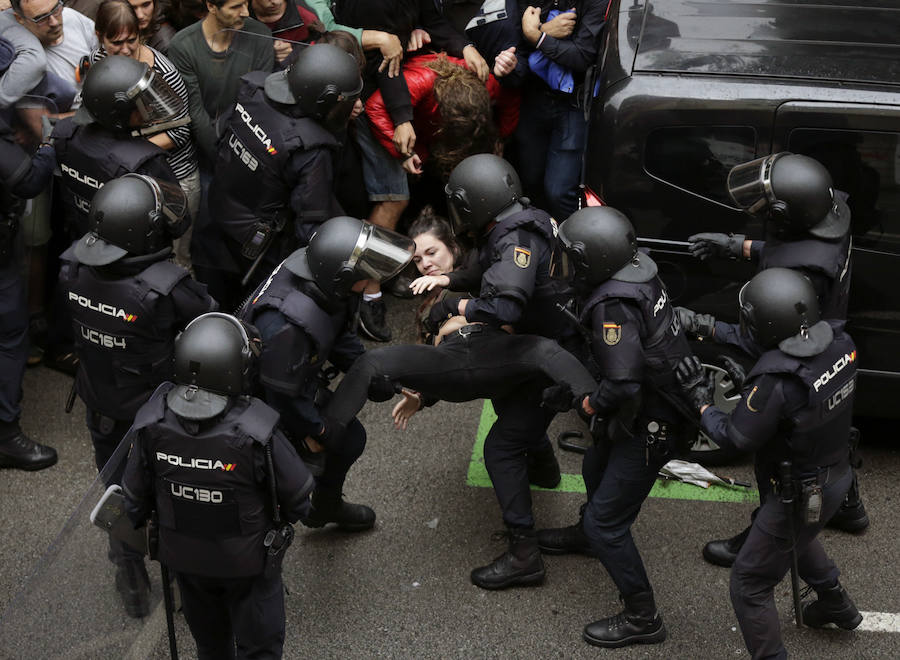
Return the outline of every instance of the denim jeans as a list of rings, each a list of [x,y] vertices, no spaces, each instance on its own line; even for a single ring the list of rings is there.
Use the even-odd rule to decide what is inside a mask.
[[[526,89],[522,100],[519,123],[515,135],[519,155],[518,170],[525,192],[539,207],[544,208],[558,221],[562,222],[578,208],[578,188],[581,177],[582,157],[587,126],[582,110],[571,103],[574,97],[534,87]]]

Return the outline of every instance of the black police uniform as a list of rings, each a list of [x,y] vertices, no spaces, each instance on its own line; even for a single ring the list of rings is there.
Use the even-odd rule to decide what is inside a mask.
[[[308,436],[318,437],[324,425],[319,406],[332,395],[327,386],[326,361],[345,373],[365,350],[351,326],[355,318],[359,295],[343,298],[326,296],[315,284],[292,273],[281,263],[251,296],[241,311],[240,318],[258,328],[263,342],[263,350],[259,360],[260,378],[266,402],[281,413],[283,427],[293,442],[298,443]],[[317,478],[317,493],[326,493],[339,499],[346,474],[365,449],[366,431],[356,418],[348,424],[341,442],[328,449],[324,470]]]
[[[569,285],[549,277],[549,266],[554,238],[553,222],[547,213],[537,208],[517,206],[501,215],[495,225],[486,232],[484,243],[478,248],[478,269],[448,273],[450,288],[456,290],[475,289],[480,291],[479,296],[468,300],[464,315],[467,321],[483,323],[494,328],[510,324],[518,334],[534,334],[563,341],[574,333],[556,306],[569,298]],[[507,526],[514,528],[530,528],[534,525],[527,468],[526,455],[542,456],[553,451],[545,432],[556,412],[541,405],[541,390],[527,382],[507,394],[491,400],[498,417],[485,438],[485,462]],[[480,272],[480,288],[472,278]]]
[[[683,418],[671,402],[680,396],[680,389],[674,376],[674,368],[682,357],[690,355],[690,349],[661,279],[655,276],[644,282],[629,282],[609,278],[581,301],[580,323],[592,332],[591,352],[598,369],[599,389],[590,396],[590,404],[598,416],[607,420],[608,443],[589,448],[582,463],[588,501],[582,524],[591,552],[600,558],[622,596],[626,598],[652,590],[642,560],[631,535],[630,529],[662,466],[674,457],[685,434]],[[642,254],[641,263],[651,260]]]
[[[183,602],[184,613],[197,645],[199,659],[236,658],[244,658],[281,657],[285,631],[283,588],[280,567],[266,572],[265,536],[274,526],[265,447],[270,447],[281,517],[293,523],[306,513],[314,479],[277,426],[278,414],[259,399],[232,396],[230,408],[213,419],[194,422],[179,419],[166,404],[166,395],[174,384],[165,382],[138,412],[131,437],[132,444],[123,481],[127,513],[136,526],[144,523],[155,509],[159,526],[158,560],[175,572]]]
[[[74,387],[87,408],[87,424],[94,446],[97,469],[101,470],[129,428],[136,412],[160,383],[171,377],[175,335],[191,320],[202,313],[216,310],[218,305],[206,292],[206,286],[193,281],[185,269],[165,259],[148,264],[145,258],[126,258],[103,267],[90,267],[78,262],[72,246],[61,256],[60,287],[72,322],[77,351],[80,359]],[[112,476],[115,483],[120,476],[120,472]]]
[[[732,569],[730,587],[732,600],[747,648],[755,658],[786,658],[772,591],[790,569],[792,543],[797,554],[799,576],[819,593],[835,585],[840,572],[817,540],[819,532],[840,506],[852,480],[846,444],[852,420],[852,408],[856,379],[856,349],[841,321],[819,321],[830,329],[834,338],[818,355],[802,358],[776,348],[762,354],[744,383],[741,402],[730,415],[710,406],[700,418],[704,433],[721,446],[756,452],[755,466],[762,504]],[[792,461],[792,477],[798,487],[805,483],[822,487],[821,512],[816,523],[803,520],[803,512],[795,509],[790,516],[771,484],[778,474],[778,464],[784,460]]]
[[[68,230],[73,238],[82,237],[88,230],[88,215],[94,194],[107,182],[128,173],[145,174],[177,185],[178,181],[167,160],[167,153],[145,138],[133,137],[123,132],[114,132],[97,123],[86,125],[76,124],[71,117],[57,122],[51,136],[60,170],[61,194]]]
[[[22,271],[23,249],[19,224],[24,205],[23,199],[36,196],[48,183],[54,167],[54,153],[49,146],[42,147],[31,157],[16,143],[13,132],[0,116],[0,441],[19,433],[18,424],[22,394],[22,383],[28,351],[28,310],[26,298],[26,285]]]
[[[253,260],[240,256],[243,247],[251,245],[261,222],[269,232],[283,225],[284,229],[269,250],[258,272],[264,276],[296,248],[306,245],[319,224],[343,213],[333,193],[334,157],[340,146],[336,136],[311,118],[290,115],[292,106],[276,106],[266,98],[264,88],[267,72],[252,72],[243,76],[236,104],[226,121],[224,132],[219,142],[215,175],[210,190],[210,212],[227,237],[228,246],[237,263],[246,269]]]

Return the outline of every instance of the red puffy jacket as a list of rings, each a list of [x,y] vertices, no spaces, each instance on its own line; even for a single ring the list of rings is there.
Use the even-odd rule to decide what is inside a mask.
[[[415,151],[422,161],[426,160],[430,143],[440,125],[439,107],[434,92],[434,83],[438,73],[425,65],[439,57],[445,57],[453,63],[468,69],[463,59],[435,54],[428,54],[414,57],[404,62],[402,71],[408,87],[414,112],[413,124],[416,134]],[[512,134],[518,122],[520,97],[518,91],[502,87],[493,75],[489,75],[486,85],[494,108],[494,115],[500,137],[505,138]],[[376,91],[366,102],[366,110],[374,135],[391,155],[399,159],[404,159],[394,146],[392,140],[395,127],[386,108],[380,91]]]

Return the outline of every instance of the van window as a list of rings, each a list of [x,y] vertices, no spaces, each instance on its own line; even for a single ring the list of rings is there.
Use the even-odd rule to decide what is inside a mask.
[[[815,158],[824,164],[831,174],[836,188],[849,193],[848,203],[852,214],[852,227],[855,245],[900,253],[900,133],[817,129],[804,128],[791,131],[788,150]]]
[[[727,191],[727,175],[733,166],[753,159],[756,155],[756,133],[752,127],[714,126],[679,127],[656,128],[647,138],[644,157],[645,169],[651,176],[700,196],[736,208]]]

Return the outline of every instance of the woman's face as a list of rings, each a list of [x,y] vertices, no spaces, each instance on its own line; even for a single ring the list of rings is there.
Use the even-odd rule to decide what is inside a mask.
[[[137,59],[140,49],[139,34],[129,32],[117,35],[111,39],[104,37],[100,37],[101,44],[109,55],[121,55]]]
[[[435,276],[450,273],[453,269],[454,255],[448,246],[432,232],[427,232],[414,237],[416,248],[413,260],[421,275]]]

